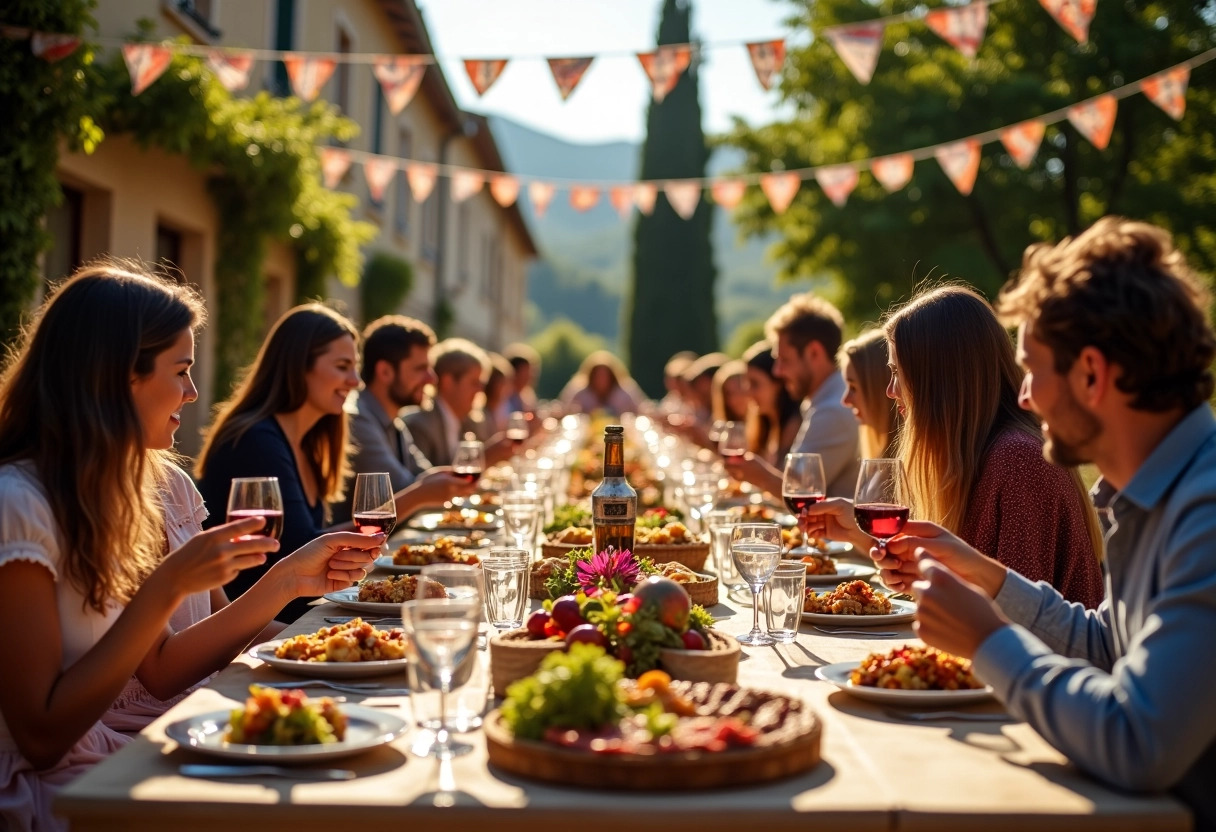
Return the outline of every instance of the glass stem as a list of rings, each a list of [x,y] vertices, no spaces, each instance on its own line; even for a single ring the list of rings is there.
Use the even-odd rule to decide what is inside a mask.
[[[753,596],[753,626],[752,631],[749,635],[760,634],[759,619],[760,591],[753,585],[751,588]]]
[[[439,689],[438,712],[438,719],[439,723],[436,733],[436,753],[440,758],[450,756],[449,736],[446,724],[446,697],[450,686],[451,674],[445,674],[441,679],[441,684]]]

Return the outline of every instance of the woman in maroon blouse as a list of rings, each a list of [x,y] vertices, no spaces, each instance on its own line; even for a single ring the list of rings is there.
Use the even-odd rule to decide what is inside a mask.
[[[1058,467],[1044,459],[1042,434],[1037,420],[1017,403],[1023,374],[1015,362],[1012,342],[985,300],[966,287],[945,286],[920,295],[890,317],[884,328],[889,343],[892,377],[888,392],[905,419],[898,450],[906,470],[912,516],[945,526],[981,551],[1027,577],[1048,582],[1069,599],[1095,608],[1105,595],[1100,565],[1102,543],[1096,515],[1077,472]],[[811,510],[822,515],[825,538],[850,540],[864,552],[873,542],[855,526],[849,501],[828,500]]]

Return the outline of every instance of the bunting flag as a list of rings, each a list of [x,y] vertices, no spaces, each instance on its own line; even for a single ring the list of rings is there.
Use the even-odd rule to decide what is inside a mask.
[[[1186,93],[1189,81],[1190,69],[1184,65],[1147,79],[1141,83],[1141,89],[1145,96],[1175,120],[1182,120],[1186,106]]]
[[[976,139],[966,139],[935,149],[934,155],[944,171],[962,195],[969,195],[974,186],[979,169],[981,145]]]
[[[1096,0],[1039,0],[1042,6],[1065,31],[1080,43],[1085,44],[1088,39],[1088,29],[1096,10]]]
[[[633,189],[629,186],[616,186],[609,189],[609,198],[613,207],[622,218],[627,218],[632,211],[633,203]]]
[[[1030,120],[1007,128],[1001,132],[1000,137],[1001,141],[1013,160],[1019,167],[1024,169],[1028,167],[1036,155],[1044,135],[1046,125],[1042,122],[1037,120]]]
[[[760,178],[760,186],[776,214],[782,214],[792,202],[801,184],[800,174],[794,172],[764,174]]]
[[[33,32],[31,39],[31,50],[34,55],[52,63],[62,60],[74,52],[81,44],[81,39],[73,35]]]
[[[974,2],[964,6],[939,9],[929,12],[924,19],[929,28],[968,58],[975,58],[983,39],[988,19],[988,2]]]
[[[695,181],[680,180],[664,182],[663,189],[669,203],[680,217],[687,220],[693,216],[700,200],[701,192],[701,185]]]
[[[340,148],[326,147],[321,151],[321,167],[323,183],[326,188],[333,189],[337,187],[351,165],[351,157],[348,151]]]
[[[849,195],[857,186],[859,179],[859,171],[852,165],[839,165],[817,169],[814,175],[820,186],[834,204],[838,207],[843,207],[846,203]]]
[[[593,57],[583,57],[579,58],[548,58],[548,64],[563,101],[567,100],[581,80],[583,76],[593,62]]]
[[[438,172],[436,165],[424,163],[412,163],[406,166],[405,171],[413,199],[417,203],[422,203],[428,198],[436,185]]]
[[[572,186],[569,195],[570,203],[574,209],[580,212],[584,212],[592,208],[598,203],[600,196],[600,188],[592,186]]]
[[[377,203],[381,202],[386,188],[398,170],[398,166],[394,160],[378,157],[364,161],[364,174],[370,195],[373,201]]]
[[[824,30],[823,34],[832,45],[841,59],[862,84],[868,84],[873,75],[881,49],[885,27],[881,21],[832,27]]]
[[[337,63],[332,59],[316,59],[288,56],[283,59],[293,92],[300,100],[311,101],[316,99],[321,89],[333,73]]]
[[[646,215],[650,215],[653,211],[657,198],[658,189],[654,183],[646,182],[642,182],[634,185],[633,190],[633,200],[641,212]]]
[[[255,60],[251,54],[227,52],[222,50],[212,50],[208,55],[207,64],[212,73],[226,90],[233,92],[243,89],[248,85],[251,71]]]
[[[1084,136],[1099,150],[1105,149],[1109,143],[1117,113],[1117,102],[1114,96],[1107,94],[1068,108],[1067,115],[1068,119],[1078,131]]]
[[[491,177],[489,188],[493,198],[501,207],[505,208],[516,202],[520,188],[520,183],[515,177],[505,174],[501,174]]]
[[[172,53],[168,48],[150,44],[127,44],[122,47],[123,57],[131,79],[133,96],[137,96],[145,90],[166,71],[172,59]]]
[[[654,52],[637,54],[638,59],[651,82],[654,101],[661,103],[677,84],[680,76],[687,68],[691,61],[691,48],[688,44],[677,46],[661,46]]]
[[[398,56],[393,58],[385,57],[379,58],[374,62],[373,73],[380,84],[391,113],[397,115],[409,104],[419,87],[427,66],[423,59],[416,56]]]
[[[508,59],[465,59],[464,64],[467,74],[480,98],[496,81],[508,63]]]
[[[454,204],[462,202],[482,189],[484,182],[484,176],[480,171],[466,170],[458,170],[451,173],[451,199]]]
[[[556,188],[550,183],[534,181],[528,185],[528,196],[537,218],[543,217],[553,197]]]
[[[767,91],[771,89],[774,77],[780,74],[785,60],[785,39],[777,39],[771,41],[748,43],[746,45],[756,75],[761,86]]]
[[[719,180],[711,185],[711,193],[714,200],[717,204],[727,211],[734,211],[744,195],[746,188],[746,183],[742,180]]]
[[[908,184],[913,174],[914,164],[913,157],[909,154],[898,154],[872,160],[870,164],[871,171],[877,181],[883,186],[885,190],[892,193],[901,189]]]

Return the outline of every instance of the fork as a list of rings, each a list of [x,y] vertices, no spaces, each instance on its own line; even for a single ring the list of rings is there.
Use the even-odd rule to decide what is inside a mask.
[[[265,683],[261,686],[282,689],[289,689],[311,687],[324,687],[341,692],[354,694],[388,696],[404,695],[409,693],[408,688],[386,688],[373,684],[367,684],[332,682],[324,680],[308,680],[300,682],[277,682]]]
[[[884,708],[884,713],[892,718],[909,721],[925,721],[948,720],[984,722],[998,722],[1012,721],[1013,717],[1004,713],[967,712],[945,710],[941,711],[928,711],[918,712]]]
[[[326,616],[323,621],[333,624],[348,623],[352,621],[357,617],[366,623],[373,624],[377,623],[390,622],[400,623],[403,620],[399,617],[374,617],[352,616]]]
[[[858,630],[839,628],[827,628],[816,625],[811,625],[814,629],[827,634],[844,634],[863,635],[877,637],[893,637],[901,634],[897,632],[866,630]]]

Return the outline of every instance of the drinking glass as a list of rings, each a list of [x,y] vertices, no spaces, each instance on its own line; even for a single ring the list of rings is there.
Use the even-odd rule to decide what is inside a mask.
[[[815,453],[791,453],[787,455],[782,482],[782,496],[787,507],[797,520],[799,528],[803,533],[804,545],[790,550],[797,553],[817,552],[810,544],[810,538],[806,528],[805,509],[823,500],[825,496],[825,478],[821,455]]]
[[[782,561],[775,568],[765,588],[765,612],[769,636],[778,642],[787,642],[795,640],[801,620],[806,584],[806,566],[800,561]]]
[[[392,533],[396,520],[396,512],[390,478],[387,472],[381,473],[360,473],[356,475],[353,495],[352,512],[356,530],[363,534],[373,535],[383,532],[386,536]]]
[[[502,507],[505,531],[514,539],[515,547],[531,552],[535,545],[541,510],[542,497],[538,493],[526,491],[509,491],[502,494]]]
[[[447,696],[462,683],[455,671],[471,658],[476,662],[475,644],[480,616],[479,600],[467,598],[409,600],[402,605],[403,630],[411,647],[410,664],[413,677],[438,690],[438,719],[434,743],[421,753],[446,760],[471,751],[472,745],[451,742],[447,721]]]
[[[751,590],[753,598],[753,628],[749,633],[738,638],[739,643],[754,646],[773,644],[775,640],[762,631],[759,625],[760,594],[781,559],[781,543],[780,526],[775,523],[746,523],[733,526],[731,536],[731,550],[732,558],[740,574]]]
[[[419,575],[418,597],[431,597],[427,594],[430,590],[423,585],[429,581],[440,585],[444,590],[447,597],[461,599],[473,599],[480,602],[483,592],[483,579],[482,568],[478,565],[441,563],[422,565]]]
[[[524,548],[495,548],[481,558],[485,589],[485,609],[488,622],[498,629],[515,629],[523,626],[528,606],[528,590],[532,550]]]
[[[467,438],[460,442],[452,464],[453,474],[464,479],[471,484],[477,482],[482,476],[485,466],[484,444],[479,440]],[[466,504],[464,498],[457,498],[453,500],[453,504],[462,507]],[[466,436],[472,436],[471,432]]]
[[[879,459],[867,459],[862,461],[855,493],[854,514],[858,527],[867,534],[878,539],[880,548],[885,548],[889,539],[901,531],[909,517],[909,508],[906,502],[907,493],[902,464],[898,459],[883,458]]]
[[[242,536],[242,540],[262,536],[280,539],[284,523],[282,498],[277,477],[248,477],[231,479],[227,511],[227,522],[252,517],[261,517],[264,521],[264,527],[253,535]]]
[[[505,433],[507,438],[518,448],[519,444],[528,438],[529,434],[529,429],[528,420],[525,414],[519,411],[510,412]]]
[[[723,426],[719,435],[718,448],[721,455],[724,459],[728,460],[741,458],[746,451],[746,426],[744,422],[726,421]]]

